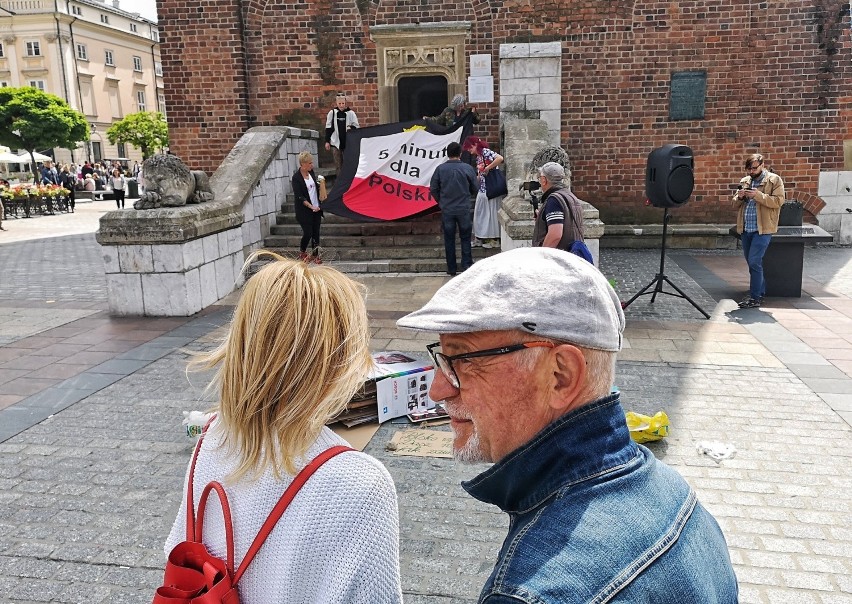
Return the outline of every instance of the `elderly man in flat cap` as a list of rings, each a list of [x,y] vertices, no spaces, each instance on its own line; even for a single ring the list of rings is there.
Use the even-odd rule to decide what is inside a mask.
[[[437,369],[430,393],[432,400],[443,400],[452,420],[455,458],[469,462],[494,462],[491,468],[461,486],[474,498],[496,505],[510,515],[510,528],[493,571],[478,600],[488,604],[530,603],[649,602],[656,604],[735,604],[738,590],[725,539],[716,521],[697,500],[695,493],[678,473],[631,440],[618,395],[610,393],[625,320],[616,294],[596,267],[572,254],[548,248],[520,248],[482,260],[444,285],[424,307],[398,320],[398,326],[440,334],[440,342],[428,347]]]

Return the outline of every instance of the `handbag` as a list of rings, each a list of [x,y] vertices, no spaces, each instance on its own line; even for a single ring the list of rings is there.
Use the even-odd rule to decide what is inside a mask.
[[[193,483],[194,471],[204,434],[202,433],[192,459],[187,490],[187,501],[186,540],[176,545],[168,556],[162,586],[157,588],[152,604],[239,604],[238,582],[293,499],[312,474],[327,461],[340,453],[354,449],[344,446],[331,447],[312,460],[294,479],[272,510],[249,548],[238,569],[234,570],[234,555],[233,528],[227,495],[221,483],[213,481],[206,485],[199,502],[197,519],[193,509]],[[223,514],[226,540],[226,561],[211,555],[203,543],[203,522],[207,501],[212,491],[219,497]]]
[[[507,186],[507,182],[504,174],[500,171],[499,167],[495,167],[484,174],[486,190],[486,195],[488,199],[491,199],[502,196],[507,195],[508,191]]]

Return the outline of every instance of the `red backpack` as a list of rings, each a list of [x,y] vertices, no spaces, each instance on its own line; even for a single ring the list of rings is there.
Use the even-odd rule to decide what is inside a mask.
[[[193,484],[194,472],[203,437],[202,433],[192,459],[187,490],[186,540],[176,545],[169,555],[164,574],[163,585],[157,589],[152,604],[239,604],[238,582],[293,499],[312,474],[331,458],[343,452],[354,450],[345,446],[331,447],[316,457],[297,475],[268,516],[248,550],[238,569],[234,571],[233,529],[229,504],[224,488],[219,482],[213,481],[206,485],[200,499],[197,518],[194,513]],[[223,561],[208,552],[202,541],[204,513],[210,492],[215,492],[219,497],[223,513],[226,538],[227,560]]]

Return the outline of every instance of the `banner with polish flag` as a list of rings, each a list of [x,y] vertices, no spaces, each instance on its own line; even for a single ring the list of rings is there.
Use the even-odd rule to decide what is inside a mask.
[[[472,117],[469,113],[467,117],[448,129],[424,120],[394,123],[353,130],[347,133],[342,169],[327,199],[322,205],[324,211],[360,221],[388,221],[404,219],[437,211],[437,205],[429,191],[429,183],[435,169],[446,160],[446,146],[452,142],[461,143],[472,131]]]

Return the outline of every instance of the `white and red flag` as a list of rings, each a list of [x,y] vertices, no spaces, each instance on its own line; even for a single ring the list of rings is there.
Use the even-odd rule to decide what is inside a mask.
[[[356,220],[385,221],[402,219],[437,211],[437,204],[428,191],[433,170],[446,161],[446,146],[452,142],[460,142],[471,132],[472,120],[468,117],[449,129],[422,120],[387,124],[349,131],[342,169],[328,198],[323,204],[323,210]]]

